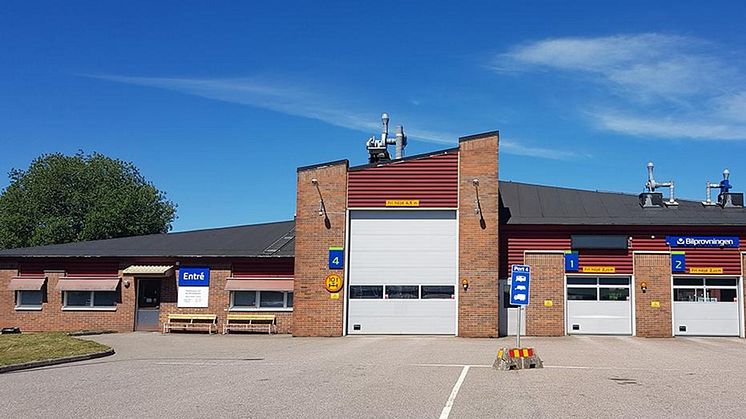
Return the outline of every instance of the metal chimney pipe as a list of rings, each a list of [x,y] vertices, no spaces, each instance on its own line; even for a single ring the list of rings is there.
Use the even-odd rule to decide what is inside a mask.
[[[383,128],[382,135],[382,141],[384,145],[387,144],[387,141],[389,129],[388,130],[389,122],[389,117],[387,113],[383,113],[381,117],[382,121]]]
[[[403,126],[398,125],[396,130],[395,153],[395,159],[399,159],[403,158],[404,152],[404,148],[406,145],[406,137],[403,130]]]

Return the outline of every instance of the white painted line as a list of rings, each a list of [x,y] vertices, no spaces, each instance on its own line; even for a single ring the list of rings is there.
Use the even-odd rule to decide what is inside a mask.
[[[493,366],[484,364],[486,365],[477,364],[479,365],[467,364],[431,364],[426,363],[422,364],[410,364],[414,366],[433,367],[465,367],[467,366],[477,368],[490,368]]]
[[[469,365],[465,365],[456,383],[453,388],[451,393],[440,415],[440,419],[447,419],[449,416],[455,400],[460,388],[463,383],[468,372],[470,367]]]

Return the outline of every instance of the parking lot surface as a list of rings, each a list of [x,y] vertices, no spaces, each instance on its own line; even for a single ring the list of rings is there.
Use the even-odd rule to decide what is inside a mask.
[[[295,338],[284,336],[131,333],[90,337],[115,348],[117,354],[108,358],[0,375],[0,417],[313,417],[336,418],[365,417],[455,418],[526,417],[742,417],[746,407],[746,340],[723,338],[646,339],[627,337],[524,338],[524,346],[534,346],[545,363],[545,369],[503,372],[491,368],[498,346],[511,346],[513,339],[467,339],[448,337],[395,337]]]

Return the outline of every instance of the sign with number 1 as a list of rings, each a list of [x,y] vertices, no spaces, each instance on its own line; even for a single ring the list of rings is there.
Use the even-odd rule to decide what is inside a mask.
[[[565,272],[576,272],[579,270],[578,265],[579,256],[577,252],[565,252]]]

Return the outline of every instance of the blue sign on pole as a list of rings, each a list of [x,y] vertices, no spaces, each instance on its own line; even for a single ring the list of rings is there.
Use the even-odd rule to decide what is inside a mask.
[[[197,287],[209,287],[209,281],[210,271],[209,267],[179,267],[178,286],[183,287],[188,287],[192,286]]]
[[[577,252],[569,252],[569,251],[565,253],[565,272],[576,272],[579,270],[578,266],[579,260],[579,256]]]
[[[344,265],[344,251],[342,247],[329,247],[329,269],[343,269]]]
[[[510,305],[529,305],[530,274],[530,267],[527,265],[512,265],[510,296]]]
[[[671,256],[672,272],[679,273],[686,272],[686,265],[685,256],[684,252],[672,252]]]
[[[738,248],[740,244],[740,240],[738,236],[666,236],[666,242],[671,247],[707,248]]]

